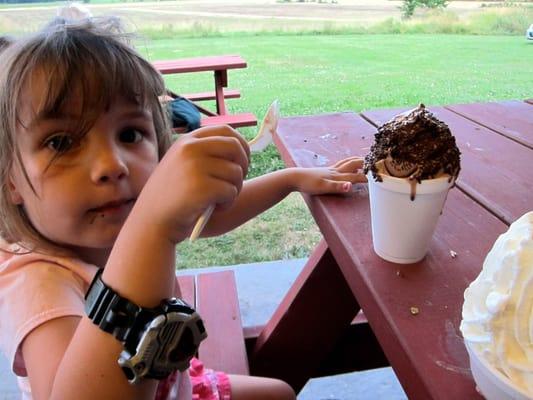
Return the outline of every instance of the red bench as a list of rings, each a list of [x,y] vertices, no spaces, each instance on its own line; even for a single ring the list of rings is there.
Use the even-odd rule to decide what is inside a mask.
[[[215,56],[188,58],[184,59],[154,61],[153,64],[158,71],[162,74],[170,74],[200,72],[213,71],[214,76],[215,90],[212,92],[207,92],[187,94],[183,96],[193,101],[216,100],[216,113],[195,103],[197,107],[205,116],[201,122],[202,126],[225,124],[229,125],[235,128],[249,126],[253,126],[257,125],[257,118],[251,113],[228,114],[225,102],[225,98],[239,98],[241,93],[237,90],[231,90],[225,89],[228,84],[227,70],[247,67],[246,61],[237,55],[225,55],[221,56]]]
[[[180,286],[182,298],[197,309],[202,317],[207,330],[208,336],[200,345],[198,357],[207,367],[233,374],[249,375],[249,369],[236,286],[234,271],[219,271],[199,274],[195,276],[190,275],[177,277]]]
[[[229,125],[235,128],[250,126],[253,126],[257,124],[257,120],[254,114],[250,113],[239,113],[241,114],[236,114],[205,117],[201,121],[201,126],[225,125]]]

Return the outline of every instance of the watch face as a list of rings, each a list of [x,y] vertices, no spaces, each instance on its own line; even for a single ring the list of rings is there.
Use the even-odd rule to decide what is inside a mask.
[[[188,313],[170,311],[153,319],[146,327],[133,354],[123,350],[119,359],[119,363],[131,383],[137,383],[143,378],[163,379],[176,370],[183,371],[189,367],[190,360],[196,353],[200,343],[207,335],[203,322],[197,313],[192,309],[188,307]]]

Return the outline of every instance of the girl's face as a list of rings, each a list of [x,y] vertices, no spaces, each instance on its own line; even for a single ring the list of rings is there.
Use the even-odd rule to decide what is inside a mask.
[[[31,90],[27,89],[24,98],[31,99],[22,105],[16,140],[20,152],[23,168],[16,163],[11,172],[10,186],[12,201],[23,206],[30,221],[41,234],[53,242],[83,254],[97,249],[107,251],[111,248],[135,201],[158,161],[157,140],[151,112],[135,104],[121,100],[112,102],[110,108],[98,116],[94,124],[83,138],[78,139],[71,129],[79,115],[80,106],[75,98],[66,109],[52,115],[45,115],[40,112],[39,101],[45,92],[46,80],[33,78]]]

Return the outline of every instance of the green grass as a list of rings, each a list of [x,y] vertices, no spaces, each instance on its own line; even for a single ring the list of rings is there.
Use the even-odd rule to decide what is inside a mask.
[[[232,232],[218,237],[207,239],[200,239],[194,242],[185,241],[177,246],[177,268],[199,267],[215,265],[229,265],[270,260],[300,258],[308,256],[310,251],[318,242],[321,236],[300,197],[296,194],[292,194],[282,202],[273,207],[258,217]]]
[[[521,36],[497,36],[412,34],[396,35],[232,35],[220,37],[181,38],[141,42],[140,49],[151,59],[175,58],[219,54],[240,54],[247,60],[249,68],[229,71],[229,87],[241,89],[242,99],[228,100],[230,112],[250,111],[261,117],[273,99],[279,99],[283,116],[343,111],[359,111],[376,108],[411,106],[421,102],[431,105],[467,102],[530,98],[533,92],[530,66],[533,46]],[[303,202],[294,196],[243,227],[219,238],[199,240],[195,243],[182,243],[178,249],[178,268],[229,264],[307,256],[319,239],[320,235]],[[211,73],[179,75],[168,79],[168,85],[179,92],[203,91],[213,85]],[[270,146],[265,153],[253,155],[251,176],[280,168],[282,164],[274,148]],[[249,137],[254,135],[255,129],[245,129],[244,134]]]
[[[240,54],[247,60],[249,68],[229,71],[229,87],[240,88],[242,99],[227,101],[232,112],[251,111],[261,116],[272,100],[279,98],[283,115],[308,114],[341,111],[359,111],[372,108],[412,105],[422,101],[429,105],[463,102],[499,100],[532,96],[533,86],[531,75],[531,57],[533,53],[533,43],[527,43],[524,37],[504,36],[422,35],[313,35],[287,36],[279,35],[202,38],[180,38],[173,40],[144,41],[140,48],[150,59],[176,58],[218,54]],[[202,90],[212,86],[211,73],[178,75],[167,79],[168,84],[179,92]]]

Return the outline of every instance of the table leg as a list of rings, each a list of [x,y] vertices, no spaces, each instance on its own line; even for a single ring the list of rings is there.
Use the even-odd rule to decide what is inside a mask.
[[[250,365],[252,375],[275,377],[288,382],[297,393],[318,369],[322,361],[326,359],[341,336],[348,327],[360,308],[326,243],[322,240],[276,311],[259,336],[251,356]]]
[[[217,70],[214,72],[215,86],[216,104],[217,110],[217,114],[221,115],[225,115],[227,113],[225,104],[225,100],[223,90],[224,87],[227,87],[227,70]]]

